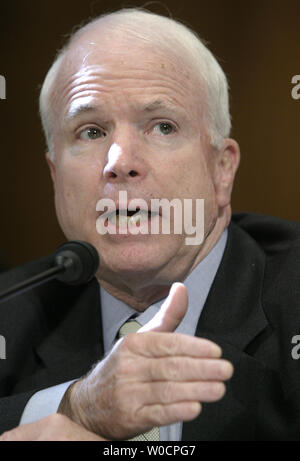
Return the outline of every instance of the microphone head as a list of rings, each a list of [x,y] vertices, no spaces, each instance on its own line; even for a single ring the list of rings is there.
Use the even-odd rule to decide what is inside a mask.
[[[82,241],[70,241],[63,244],[59,247],[54,255],[54,257],[56,264],[64,267],[63,271],[59,273],[56,278],[61,281],[73,285],[85,284],[91,280],[99,267],[99,256],[97,251],[94,246],[89,243]]]

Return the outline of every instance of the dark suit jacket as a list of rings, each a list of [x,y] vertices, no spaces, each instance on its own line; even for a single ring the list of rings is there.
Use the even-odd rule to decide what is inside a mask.
[[[213,340],[222,347],[224,357],[231,361],[235,368],[234,377],[228,382],[226,396],[217,403],[204,404],[202,412],[197,419],[183,424],[183,440],[277,440],[300,439],[300,362],[292,358],[292,337],[300,333],[300,288],[299,279],[300,257],[300,224],[254,214],[235,215],[229,227],[228,239],[223,258],[201,315],[196,334]],[[35,391],[82,376],[103,356],[99,285],[94,278],[88,285],[76,287],[68,286],[56,281],[52,281],[0,306],[0,334],[6,337],[6,360],[0,360],[0,433],[17,425],[26,403]],[[51,263],[49,258],[30,263],[0,276],[0,285],[2,289],[49,267]]]

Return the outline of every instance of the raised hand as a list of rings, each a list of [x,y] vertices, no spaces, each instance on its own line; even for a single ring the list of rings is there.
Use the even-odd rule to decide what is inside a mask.
[[[131,334],[118,341],[108,356],[96,365],[86,377],[72,384],[66,393],[58,410],[89,430],[107,438],[117,440],[128,439],[137,434],[145,432],[155,426],[161,426],[194,419],[201,413],[201,402],[213,402],[222,398],[225,392],[224,382],[232,376],[233,368],[228,361],[221,359],[221,348],[209,340],[176,333],[174,331],[185,315],[188,305],[187,290],[183,284],[177,283],[172,286],[167,299],[156,316],[135,334]]]

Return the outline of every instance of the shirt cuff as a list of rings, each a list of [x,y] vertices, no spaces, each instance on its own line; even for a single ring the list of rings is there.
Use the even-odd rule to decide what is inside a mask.
[[[34,422],[57,412],[58,408],[63,396],[67,389],[75,380],[71,381],[47,388],[37,392],[30,398],[25,407],[19,424],[20,425]]]

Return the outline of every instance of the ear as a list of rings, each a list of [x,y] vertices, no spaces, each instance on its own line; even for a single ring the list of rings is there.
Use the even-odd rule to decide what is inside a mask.
[[[55,164],[53,160],[52,161],[51,156],[49,152],[47,152],[46,155],[46,160],[48,164],[50,171],[51,176],[53,183],[54,189],[55,191],[56,181],[56,173]]]
[[[230,204],[231,198],[231,194],[233,186],[235,175],[239,165],[240,159],[240,151],[238,143],[234,140],[229,138],[224,139],[222,148],[216,153],[215,172],[214,178],[216,195],[218,205],[222,208]]]

